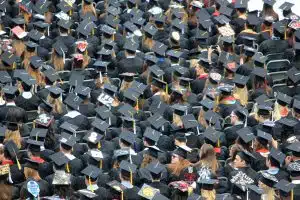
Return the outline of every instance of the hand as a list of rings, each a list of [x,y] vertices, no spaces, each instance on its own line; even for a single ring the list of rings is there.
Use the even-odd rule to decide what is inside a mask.
[[[292,162],[292,156],[287,156],[285,159],[285,164],[288,165]]]
[[[272,138],[272,142],[271,140],[272,144],[272,146],[277,149],[278,147],[278,142]]]
[[[219,53],[220,54],[222,50],[221,49],[219,45],[217,45],[217,50]]]

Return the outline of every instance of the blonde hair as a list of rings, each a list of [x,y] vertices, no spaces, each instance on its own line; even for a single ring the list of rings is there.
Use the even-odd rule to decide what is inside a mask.
[[[92,13],[95,17],[97,16],[96,11],[93,5],[94,4],[86,4],[83,0],[82,5],[82,12],[83,16],[87,14],[88,13]]]
[[[35,79],[36,79],[36,80],[37,85],[41,85],[40,86],[44,85],[44,79],[39,69],[34,69],[30,67],[27,69],[28,74]]]
[[[198,121],[203,127],[208,128],[209,126],[206,121],[205,118],[205,111],[202,109],[204,108],[200,109],[198,117]]]
[[[157,160],[157,159],[153,157],[148,154],[144,154],[144,157],[142,162],[140,168],[144,168],[149,164],[152,162]]]
[[[178,115],[174,113],[173,114],[173,124],[179,127],[182,127],[183,125],[183,123],[179,115]]]
[[[4,142],[7,141],[11,140],[15,143],[19,150],[21,147],[21,142],[22,138],[20,133],[19,130],[11,131],[13,130],[6,129]]]
[[[16,40],[13,41],[12,45],[15,50],[15,52],[16,56],[21,57],[25,50],[25,45],[23,41],[21,40],[16,39]]]
[[[155,42],[152,38],[148,37],[146,35],[144,36],[143,45],[150,49],[152,49],[155,43]]]
[[[272,188],[261,182],[259,183],[261,183],[261,187],[264,191],[265,196],[266,194],[266,199],[271,200],[275,200],[276,194],[273,188]]]
[[[201,196],[205,198],[203,199],[210,200],[215,200],[216,198],[216,193],[215,189],[211,190],[207,190],[201,189]]]
[[[236,87],[235,87],[233,92],[233,96],[240,101],[241,105],[246,106],[248,103],[248,90],[246,86],[242,88]]]
[[[286,106],[282,106],[276,101],[274,105],[273,119],[276,121],[281,119],[281,117],[285,117],[287,116],[289,112],[289,108]],[[285,111],[285,113],[281,113],[283,112]]]
[[[55,71],[60,71],[64,70],[64,62],[62,57],[57,56],[57,55],[53,49],[51,57],[51,61],[55,68]]]
[[[187,160],[181,157],[179,157],[179,162],[177,163],[171,163],[167,165],[167,167],[171,174],[173,174],[177,176],[179,176],[183,169],[187,168],[187,167],[191,166],[191,163]]]
[[[105,76],[102,76],[102,81],[101,83],[100,77],[100,75],[95,81],[96,88],[101,88],[105,85],[103,84],[110,84],[111,83],[109,77]]]
[[[165,15],[167,18],[167,22],[170,23],[172,22],[172,18],[173,8],[169,8],[165,13]],[[182,19],[180,19],[181,21],[186,23],[188,19],[188,15],[184,8],[180,8],[179,12],[182,13],[183,13],[183,15]],[[175,4],[173,3],[175,2],[171,1],[170,5]]]
[[[24,168],[24,175],[26,179],[31,178],[32,178],[37,181],[41,180],[40,176],[37,170],[31,168],[25,167]]]
[[[131,87],[132,83],[133,82],[128,82],[124,80],[123,79],[120,89],[120,91],[124,91]]]
[[[89,63],[91,59],[90,56],[86,55],[83,55],[83,61],[82,68],[86,68]]]
[[[217,161],[215,150],[214,152],[214,147],[212,145],[204,143],[201,148],[199,153],[200,161],[195,164],[195,167],[202,166],[210,167],[209,168],[213,173],[217,173],[216,172],[219,168],[218,159]]]
[[[28,70],[30,63],[30,59],[32,56],[36,56],[37,55],[36,52],[37,51],[31,52],[25,49],[23,56],[23,64],[25,69]]]
[[[60,98],[56,98],[56,99],[52,97],[49,95],[48,94],[47,100],[49,103],[53,105],[53,113],[62,114],[63,112],[63,108],[62,110],[63,103],[58,99]]]

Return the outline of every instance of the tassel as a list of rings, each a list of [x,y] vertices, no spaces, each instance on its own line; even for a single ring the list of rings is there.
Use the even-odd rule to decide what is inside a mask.
[[[135,119],[133,122],[133,126],[134,134],[136,134],[136,128]]]
[[[36,123],[35,119],[33,122],[33,128],[37,127],[36,126],[35,123]]]
[[[191,196],[193,192],[193,189],[190,185],[188,188],[188,196]]]
[[[16,156],[17,165],[19,170],[21,170],[21,166],[19,161],[17,157]]]
[[[291,200],[294,200],[294,192],[292,188],[291,193]]]
[[[93,27],[92,29],[92,36],[93,36],[95,32]]]
[[[217,146],[219,149],[220,145],[220,140],[218,139]]]
[[[137,97],[136,107],[135,108],[138,113],[139,110],[139,101]]]
[[[121,200],[124,200],[123,190],[122,192],[121,190]]]
[[[287,32],[285,28],[284,36],[284,40],[288,39],[287,38]]]
[[[133,179],[132,170],[130,168],[130,183],[133,184]]]
[[[62,48],[60,48],[62,52],[63,56],[63,62],[65,65],[65,53]]]
[[[87,48],[85,51],[85,56],[89,55],[88,54]]]
[[[16,62],[14,62],[13,65],[13,70],[17,69],[16,68]]]
[[[72,8],[69,12],[69,16],[72,16]]]
[[[112,35],[112,40],[115,41],[115,34]]]
[[[98,145],[98,150],[102,149],[101,148],[101,144],[99,140]]]
[[[111,125],[111,118],[109,116],[108,120],[108,124]]]
[[[191,86],[189,81],[189,89],[188,87],[189,91],[191,91]]]
[[[66,167],[67,173],[70,173],[70,171],[68,163],[67,163]]]
[[[91,187],[91,191],[94,192],[93,187],[92,189],[91,178],[89,176],[89,184]]]
[[[166,90],[165,88],[166,91],[167,96],[168,94],[168,85],[166,83]]]
[[[99,164],[101,165],[99,166],[101,170],[103,167],[103,163],[101,159]]]

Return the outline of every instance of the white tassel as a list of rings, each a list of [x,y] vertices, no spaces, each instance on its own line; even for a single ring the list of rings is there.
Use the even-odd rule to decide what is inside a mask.
[[[63,62],[65,65],[65,54],[62,48],[60,48],[63,54]]]
[[[100,79],[100,83],[103,83],[103,79],[102,74],[103,73],[99,72]]]

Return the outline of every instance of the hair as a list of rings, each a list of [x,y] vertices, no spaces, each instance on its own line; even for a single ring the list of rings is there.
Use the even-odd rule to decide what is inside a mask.
[[[42,74],[39,69],[33,69],[32,67],[28,67],[27,70],[28,74],[34,78],[35,80],[36,78],[37,85],[41,85],[40,86],[44,85],[44,79]]]
[[[276,101],[274,105],[273,119],[276,121],[281,119],[281,117],[286,117],[288,115],[289,111],[289,110],[288,106],[283,106],[281,105]]]
[[[209,168],[213,173],[217,173],[216,172],[219,168],[218,159],[217,161],[215,150],[214,152],[214,147],[212,145],[204,143],[201,148],[199,153],[200,161],[195,164],[195,167],[200,167],[205,166],[209,167]]]
[[[83,59],[82,68],[86,68],[88,65],[91,59],[89,55],[85,54],[87,55],[83,55]]]
[[[21,148],[21,144],[22,138],[19,130],[11,131],[13,130],[6,129],[4,142],[7,141],[12,140],[17,146],[19,150]]]
[[[152,49],[155,43],[155,41],[151,38],[146,36],[146,33],[143,40],[143,45],[148,48],[151,49]]]
[[[266,194],[266,199],[271,200],[275,200],[276,193],[275,193],[274,189],[261,182],[261,187],[264,191],[265,196]]]
[[[179,176],[183,169],[184,169],[191,165],[191,164],[188,160],[183,158],[179,156],[179,162],[177,163],[171,163],[167,165],[167,167],[171,174],[176,175],[174,176]]]
[[[205,112],[203,108],[201,108],[199,112],[198,118],[198,122],[205,128],[208,128],[209,126],[206,121],[205,118]]]
[[[270,88],[269,86],[264,78],[259,78],[261,77],[254,76],[253,82],[252,83],[252,87],[255,92],[256,89],[263,88],[267,95],[270,95],[272,92],[271,86]]]
[[[159,93],[160,97],[160,100],[164,102],[165,103],[169,103],[170,101],[170,95],[166,93],[166,92],[165,90],[154,85],[151,85],[152,92],[155,93]]]
[[[24,175],[26,179],[31,178],[35,179],[37,181],[41,180],[41,178],[38,171],[34,169],[26,167],[24,167]]]
[[[145,168],[146,166],[152,162],[158,160],[152,156],[148,154],[144,154],[143,160],[141,164],[140,168]]]
[[[231,156],[230,157],[232,160],[232,162],[235,158],[238,152],[242,151],[243,149],[243,147],[239,144],[237,142],[231,146],[230,151],[233,151]]]
[[[56,98],[51,97],[51,95],[48,95],[47,100],[49,103],[53,105],[53,109],[52,111],[53,113],[62,114],[63,112],[63,105],[62,101],[58,98],[54,99]]]
[[[0,183],[1,192],[0,195],[0,199],[3,200],[8,200],[12,199],[12,194],[13,196],[12,191],[12,186],[4,183]]]
[[[65,65],[63,61],[63,57],[58,56],[54,49],[52,50],[51,61],[55,69],[55,71],[60,71],[64,70],[64,65]]]
[[[66,199],[70,199],[71,195],[72,197],[73,192],[72,187],[71,189],[70,185],[54,185],[54,194],[58,195],[60,197],[58,198]]]
[[[23,64],[25,69],[28,70],[30,67],[30,59],[32,56],[36,56],[37,55],[36,51],[32,52],[28,51],[25,47],[25,50],[23,56]]]
[[[15,52],[16,56],[21,57],[25,50],[25,45],[23,41],[18,39],[14,39],[16,40],[13,40],[12,45],[15,50]]]
[[[91,13],[95,16],[97,17],[96,10],[93,5],[94,4],[86,4],[83,0],[82,7],[82,12],[83,16],[87,14],[87,13]]]
[[[207,190],[201,189],[201,196],[204,197],[205,200],[215,200],[216,198],[216,191],[215,189],[211,190]]]
[[[179,127],[183,127],[183,121],[182,121],[180,116],[174,113],[173,114],[173,124]]]
[[[240,101],[241,105],[246,106],[248,103],[248,91],[247,86],[242,87],[244,88],[240,88],[236,86],[235,87],[233,92],[233,96]]]
[[[23,15],[25,22],[25,24],[27,24],[31,21],[31,17],[32,15],[31,14],[27,12],[22,10],[21,13]]]
[[[131,87],[132,86],[132,82],[128,82],[124,80],[123,79],[120,89],[120,91],[124,91]]]
[[[171,23],[172,21],[172,17],[174,10],[173,12],[173,8],[169,8],[165,13],[166,18],[167,16],[166,23]],[[182,13],[183,13],[183,15],[181,19],[180,19],[181,21],[186,23],[188,19],[188,14],[185,9],[186,8],[178,8],[180,9],[179,12]],[[171,1],[170,5],[174,3],[174,1]]]
[[[100,75],[95,81],[96,88],[98,88],[98,89],[103,87],[105,83],[106,84],[110,84],[111,83],[109,77],[107,76],[102,76],[102,83],[100,77]]]
[[[273,16],[276,22],[278,19],[278,14],[274,11],[273,7],[267,4],[264,4],[263,7],[262,16]]]

